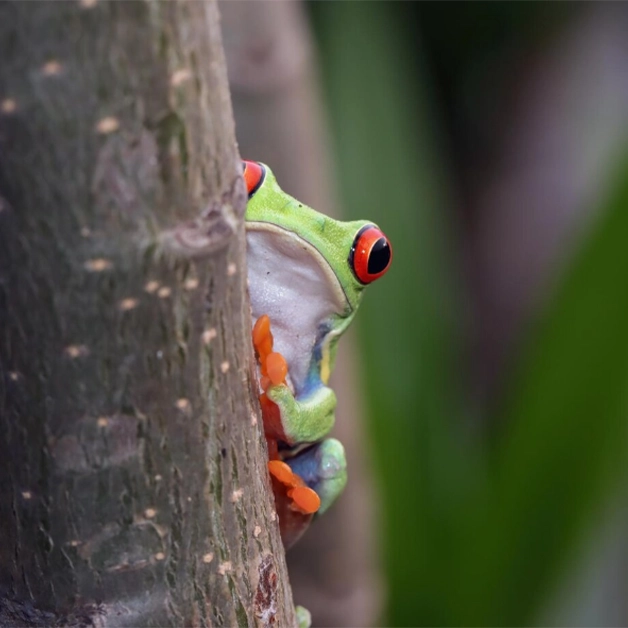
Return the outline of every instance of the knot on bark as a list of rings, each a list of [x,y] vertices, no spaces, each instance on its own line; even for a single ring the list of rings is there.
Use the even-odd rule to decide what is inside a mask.
[[[175,254],[177,257],[196,258],[212,255],[225,248],[229,243],[234,232],[234,226],[229,218],[233,211],[231,207],[221,202],[214,202],[209,205],[198,218],[162,232],[160,240],[161,247],[167,252]]]
[[[259,578],[255,596],[255,612],[257,617],[261,619],[262,625],[266,627],[275,625],[276,621],[277,607],[277,598],[278,580],[272,555],[265,555],[258,568]]]

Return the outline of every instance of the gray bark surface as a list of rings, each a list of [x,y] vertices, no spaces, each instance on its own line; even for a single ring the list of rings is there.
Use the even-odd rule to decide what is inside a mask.
[[[241,178],[215,2],[83,2],[0,4],[0,347],[0,624],[5,625],[295,625],[294,611],[267,473],[253,370],[243,225],[246,196]]]

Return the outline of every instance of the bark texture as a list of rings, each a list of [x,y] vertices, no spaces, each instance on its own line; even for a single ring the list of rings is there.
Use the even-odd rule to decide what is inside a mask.
[[[4,625],[295,625],[294,612],[269,485],[255,389],[244,254],[243,218],[246,198],[241,180],[215,2],[82,2],[66,3],[3,3],[0,7],[0,359],[0,622]]]

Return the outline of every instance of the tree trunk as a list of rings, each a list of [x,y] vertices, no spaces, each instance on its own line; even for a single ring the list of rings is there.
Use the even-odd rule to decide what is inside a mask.
[[[215,3],[103,2],[85,0],[73,3],[3,3],[0,7],[0,467],[0,624],[5,625],[295,625],[295,617],[269,484],[252,364],[243,223],[246,198],[241,179]]]

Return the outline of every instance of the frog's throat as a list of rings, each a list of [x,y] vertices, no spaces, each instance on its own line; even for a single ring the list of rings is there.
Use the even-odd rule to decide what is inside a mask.
[[[340,281],[327,260],[313,244],[291,231],[271,223],[249,220],[246,224],[249,255],[248,261],[250,285],[252,311],[253,317],[269,314],[275,338],[275,350],[283,354],[289,365],[289,379],[297,392],[308,388],[308,381],[312,377],[328,382],[332,366],[333,342],[342,332],[353,316],[353,311]],[[316,271],[311,274],[313,283],[301,283],[308,274],[299,273],[304,264]],[[285,298],[283,287],[290,295],[290,309],[286,309],[277,299]],[[327,331],[321,338],[320,330],[327,327]],[[265,284],[267,274],[271,283]],[[270,246],[264,245],[265,239]],[[273,267],[279,275],[272,271]]]
[[[328,284],[331,288],[337,308],[338,315],[348,316],[352,313],[353,309],[343,287],[333,269],[327,260],[313,244],[301,236],[288,229],[275,224],[263,221],[246,221],[246,231],[257,231],[272,232],[276,233],[278,237],[289,238],[302,245],[304,249],[308,251],[314,260],[319,265],[327,280]]]

